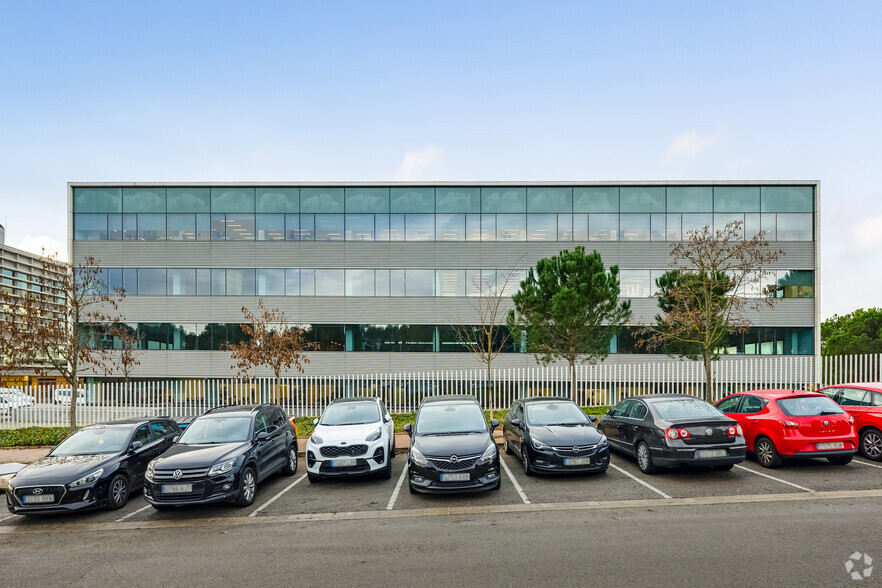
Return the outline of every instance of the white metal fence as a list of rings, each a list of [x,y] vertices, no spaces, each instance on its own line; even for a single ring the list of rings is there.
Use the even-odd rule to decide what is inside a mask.
[[[278,386],[275,379],[194,379],[124,383],[94,383],[80,387],[77,417],[79,425],[144,415],[164,415],[176,417],[202,414],[206,410],[220,405],[270,402],[279,404],[292,416],[317,416],[332,399],[350,396],[380,396],[392,413],[414,411],[423,397],[441,394],[474,394],[486,409],[506,409],[515,398],[539,395],[562,395],[572,397],[581,405],[611,405],[623,398],[639,394],[675,392],[704,396],[705,378],[702,363],[693,361],[657,360],[640,363],[603,363],[577,366],[575,393],[570,392],[570,371],[567,367],[529,368],[493,370],[488,384],[485,370],[325,376],[303,374],[284,378]],[[811,356],[748,357],[726,358],[714,363],[715,384],[710,392],[714,400],[734,391],[764,388],[814,389],[822,385],[852,381],[879,381],[882,355],[821,357],[821,382],[815,380],[815,358]],[[54,388],[34,386],[21,389],[36,399],[34,406],[13,408],[5,417],[0,407],[0,429],[31,426],[67,426],[69,404],[54,404]]]

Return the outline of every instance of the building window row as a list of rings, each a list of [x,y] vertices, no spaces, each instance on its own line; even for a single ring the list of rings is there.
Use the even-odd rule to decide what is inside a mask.
[[[302,268],[103,268],[102,282],[106,287],[105,293],[123,289],[127,296],[282,296],[371,297],[468,297],[493,295],[501,290],[503,295],[510,296],[520,288],[520,283],[526,276],[526,270],[507,271],[492,269],[344,269]],[[805,270],[778,270],[769,272],[763,283],[741,293],[745,297],[813,298],[813,272]],[[657,294],[656,281],[666,270],[620,269],[621,297],[626,298],[647,298]]]
[[[658,242],[687,240],[690,232],[702,230],[705,226],[720,230],[733,220],[743,223],[741,233],[749,238],[762,231],[765,239],[772,241],[811,241],[813,237],[813,213],[554,213],[410,214],[312,214],[180,213],[176,214],[154,213],[109,214],[97,213],[77,213],[74,219],[74,239],[84,241],[381,241],[497,242],[588,242],[593,241]]]
[[[79,213],[95,212],[112,213],[620,213],[652,213],[699,212],[703,213],[814,212],[814,186],[534,186],[465,186],[261,187],[94,187],[75,187],[73,191],[73,211]]]
[[[478,326],[424,325],[302,324],[306,341],[313,343],[317,351],[378,352],[469,352],[462,340],[468,339],[468,332],[477,335],[480,331]],[[240,323],[128,323],[124,326],[138,338],[138,349],[143,350],[210,351],[225,350],[228,345],[234,345],[247,339]],[[813,329],[809,327],[751,327],[746,333],[731,335],[722,353],[730,354],[775,355],[809,355],[813,353]],[[648,353],[638,342],[638,328],[629,327],[612,340],[610,348],[611,353]],[[524,353],[524,342],[508,335],[507,327],[501,326],[499,333],[499,341],[505,353]],[[94,338],[105,348],[122,349],[122,342],[109,333]]]

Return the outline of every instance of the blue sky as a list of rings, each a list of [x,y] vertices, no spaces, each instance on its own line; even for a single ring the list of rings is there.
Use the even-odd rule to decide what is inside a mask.
[[[876,2],[310,2],[0,2],[0,215],[10,245],[31,251],[66,249],[66,181],[317,181],[448,180],[452,181],[820,179],[822,188],[821,316],[881,305],[882,277],[876,257],[882,243],[882,40],[882,3]]]

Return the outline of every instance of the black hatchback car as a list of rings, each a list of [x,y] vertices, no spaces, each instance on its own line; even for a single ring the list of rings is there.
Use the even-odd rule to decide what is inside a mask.
[[[728,470],[746,458],[746,445],[741,429],[736,422],[702,399],[682,394],[656,394],[632,397],[620,402],[599,419],[598,426],[606,435],[613,449],[636,457],[638,465],[642,472],[649,474],[655,473],[659,467],[673,467],[681,465],[711,466],[719,470]]]
[[[165,418],[138,418],[110,422],[84,427],[71,435],[50,451],[48,455],[20,470],[11,481],[6,497],[9,511],[15,514],[52,514],[104,507],[113,510],[125,505],[131,492],[143,485],[148,463],[171,447],[180,430],[173,420]]]
[[[595,427],[596,416],[587,416],[584,411],[570,399],[561,397],[538,397],[518,400],[512,403],[503,425],[504,447],[507,454],[516,453],[521,459],[525,475],[531,475],[535,472],[605,472],[609,466],[609,444],[605,435]]]
[[[237,506],[248,506],[254,502],[258,483],[277,472],[292,476],[297,470],[297,442],[293,427],[279,406],[268,404],[247,406],[230,406],[213,409],[192,421],[174,446],[168,451],[150,463],[147,469],[144,498],[159,511],[173,506],[232,501]]]
[[[410,493],[474,492],[501,488],[499,453],[491,432],[500,423],[493,419],[490,428],[475,397],[467,395],[446,395],[425,398],[420,404],[415,423],[405,425],[404,429],[411,437],[407,466]]]

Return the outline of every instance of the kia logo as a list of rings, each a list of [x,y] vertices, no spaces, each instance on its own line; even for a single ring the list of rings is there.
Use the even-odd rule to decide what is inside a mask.
[[[173,471],[173,478],[176,480],[182,479],[181,478],[183,474],[183,473],[180,469]]]
[[[32,490],[33,494],[41,494],[43,493],[43,489],[41,488],[36,488]]]

